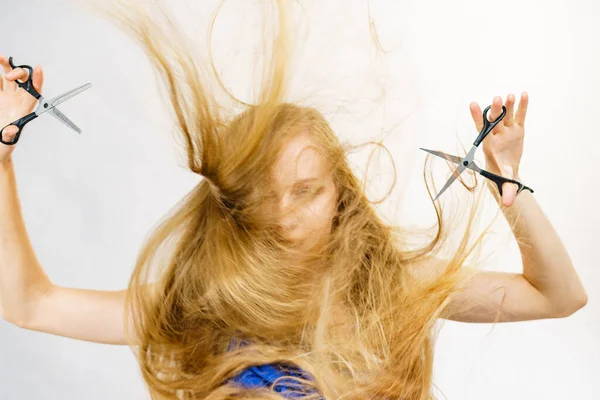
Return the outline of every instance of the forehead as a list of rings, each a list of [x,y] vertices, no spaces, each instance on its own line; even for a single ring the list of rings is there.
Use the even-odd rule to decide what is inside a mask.
[[[327,163],[316,141],[307,133],[300,133],[287,142],[281,151],[275,163],[273,173],[275,182],[280,185],[288,185],[292,184],[297,180],[313,178],[323,178],[327,172]]]

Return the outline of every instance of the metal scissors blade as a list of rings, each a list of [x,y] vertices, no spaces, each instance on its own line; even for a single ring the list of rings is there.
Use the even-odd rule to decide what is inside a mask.
[[[50,109],[49,113],[64,124],[73,130],[80,134],[83,131],[67,117],[56,107]]]
[[[447,153],[442,152],[423,148],[419,148],[422,150],[429,153],[455,163],[455,164],[459,164],[463,161],[460,157],[447,154]]]
[[[92,86],[91,83],[87,83],[82,85],[49,100],[46,100],[42,97],[38,98],[40,102],[38,107],[35,111],[36,115],[40,115],[45,112],[50,110],[58,105],[71,98]]]
[[[473,163],[474,154],[477,148],[476,146],[473,146],[467,155],[463,158],[456,156],[450,155],[443,152],[420,148],[422,150],[455,163],[459,166],[453,171],[452,175],[448,180],[443,187],[438,193],[432,201],[436,201],[446,190],[460,175],[466,168],[478,171],[479,173],[480,169]]]
[[[457,164],[465,163],[462,161],[467,161],[467,156],[463,159],[457,156],[452,155],[439,151],[432,150],[423,148],[420,149],[429,153],[445,159],[449,161],[453,162]],[[465,167],[478,173],[482,171],[480,167],[476,165],[474,161],[472,161]]]
[[[436,201],[447,188],[457,179],[464,170],[467,167],[463,164],[461,164],[454,170],[453,174],[448,180],[442,189],[441,189],[433,200],[434,201]]]

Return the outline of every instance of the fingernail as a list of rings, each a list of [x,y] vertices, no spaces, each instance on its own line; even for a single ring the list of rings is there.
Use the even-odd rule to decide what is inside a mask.
[[[11,72],[10,72],[6,74],[6,77],[11,78],[13,77],[13,73]]]

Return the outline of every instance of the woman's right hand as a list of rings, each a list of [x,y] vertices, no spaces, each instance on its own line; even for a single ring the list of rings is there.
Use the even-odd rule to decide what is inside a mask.
[[[0,55],[0,64],[4,73],[4,79],[0,76],[0,129],[14,121],[30,113],[37,106],[37,101],[34,97],[24,90],[18,87],[16,80],[23,81],[27,79],[28,75],[28,71],[20,68],[12,69],[6,57]],[[41,94],[43,83],[43,74],[41,66],[36,66],[33,72],[33,78],[32,82],[36,91]],[[15,145],[6,145],[0,142],[0,163],[4,164],[10,160],[15,147]],[[5,129],[2,133],[2,140],[9,141],[14,137],[17,132],[16,127],[12,126]]]

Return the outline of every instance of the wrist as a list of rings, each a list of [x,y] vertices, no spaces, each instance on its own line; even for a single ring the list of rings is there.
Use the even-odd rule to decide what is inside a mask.
[[[486,169],[487,171],[506,178],[515,180],[520,181],[520,178],[518,165],[515,167],[508,167],[500,168],[496,162],[486,157]]]
[[[4,171],[7,170],[12,169],[13,165],[13,163],[12,156],[10,156],[3,160],[0,160],[0,171]]]

